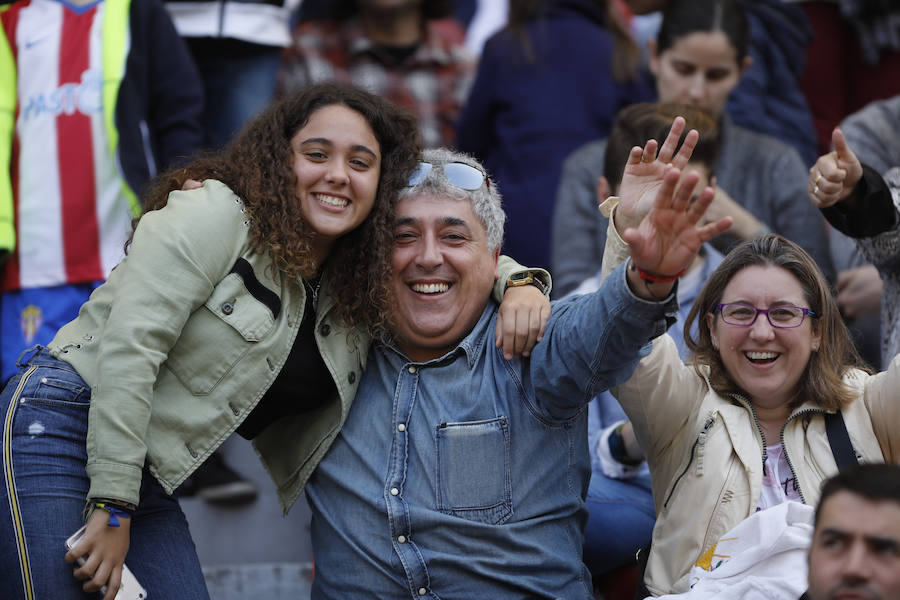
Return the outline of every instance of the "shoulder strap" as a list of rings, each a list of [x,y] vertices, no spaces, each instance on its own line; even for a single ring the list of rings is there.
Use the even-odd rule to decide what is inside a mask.
[[[827,437],[838,468],[839,470],[858,465],[857,456],[851,444],[848,432],[841,411],[839,410],[834,413],[825,413],[825,424]]]

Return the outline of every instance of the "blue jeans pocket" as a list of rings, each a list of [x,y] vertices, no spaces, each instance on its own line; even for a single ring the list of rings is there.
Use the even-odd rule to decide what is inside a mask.
[[[17,383],[21,388],[16,395],[22,405],[34,405],[39,404],[88,409],[90,402],[91,390],[78,374],[65,363],[60,361],[60,365],[38,365],[33,372],[29,369],[24,372],[21,381]]]
[[[436,434],[438,481],[437,502],[439,511],[473,521],[497,525],[505,522],[512,514],[511,498],[509,429],[506,417],[499,417],[491,420],[456,423],[443,423],[437,427]]]

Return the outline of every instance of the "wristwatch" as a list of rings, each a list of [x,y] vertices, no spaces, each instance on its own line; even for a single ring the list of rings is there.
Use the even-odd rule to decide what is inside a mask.
[[[506,283],[506,288],[523,286],[526,285],[531,285],[539,289],[545,295],[547,290],[547,285],[537,277],[530,271],[524,271],[515,273],[509,276]]]

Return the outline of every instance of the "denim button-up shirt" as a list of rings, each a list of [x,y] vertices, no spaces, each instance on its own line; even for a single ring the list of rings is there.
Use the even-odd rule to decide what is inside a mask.
[[[582,530],[587,515],[583,500],[590,476],[585,405],[597,392],[627,380],[642,355],[649,351],[648,341],[664,332],[667,319],[678,309],[673,295],[663,303],[641,301],[628,290],[621,267],[597,293],[555,303],[543,341],[534,348],[530,359],[506,361],[493,343],[497,306],[491,301],[470,333],[451,353],[424,363],[413,362],[388,341],[373,344],[362,381],[344,428],[305,488],[312,511],[312,541],[317,566],[312,598],[591,598],[591,579],[581,560]]]

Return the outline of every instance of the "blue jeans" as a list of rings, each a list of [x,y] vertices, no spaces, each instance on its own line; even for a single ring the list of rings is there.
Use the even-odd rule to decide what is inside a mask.
[[[609,391],[600,394],[589,404],[589,445],[592,458],[592,472],[586,502],[589,513],[583,548],[583,560],[595,578],[606,572],[634,561],[636,551],[649,544],[655,520],[655,509],[652,496],[649,473],[645,471],[633,478],[621,480],[607,477],[603,472],[596,454],[596,448],[604,428],[627,418],[621,407]]]
[[[206,102],[203,123],[206,138],[204,143],[213,148],[220,148],[227,144],[249,119],[255,116],[267,106],[275,93],[277,76],[282,51],[280,47],[260,45],[231,39],[215,38],[186,38],[204,84]]]
[[[0,393],[0,409],[2,416],[2,485],[0,491],[0,586],[4,598],[79,600],[100,597],[82,592],[81,583],[72,576],[73,567],[64,562],[65,540],[83,524],[82,513],[89,487],[85,466],[87,460],[86,443],[91,390],[70,365],[54,358],[44,349],[25,353],[26,362]],[[166,493],[145,467],[140,492],[140,505],[131,523],[131,541],[126,563],[147,591],[150,598],[209,599],[195,548],[184,516],[176,499]]]
[[[649,545],[655,520],[655,511],[648,474],[642,474],[632,479],[622,480],[610,478],[595,470],[592,474],[586,501],[589,516],[585,531],[583,559],[594,577],[635,560],[636,550]]]

